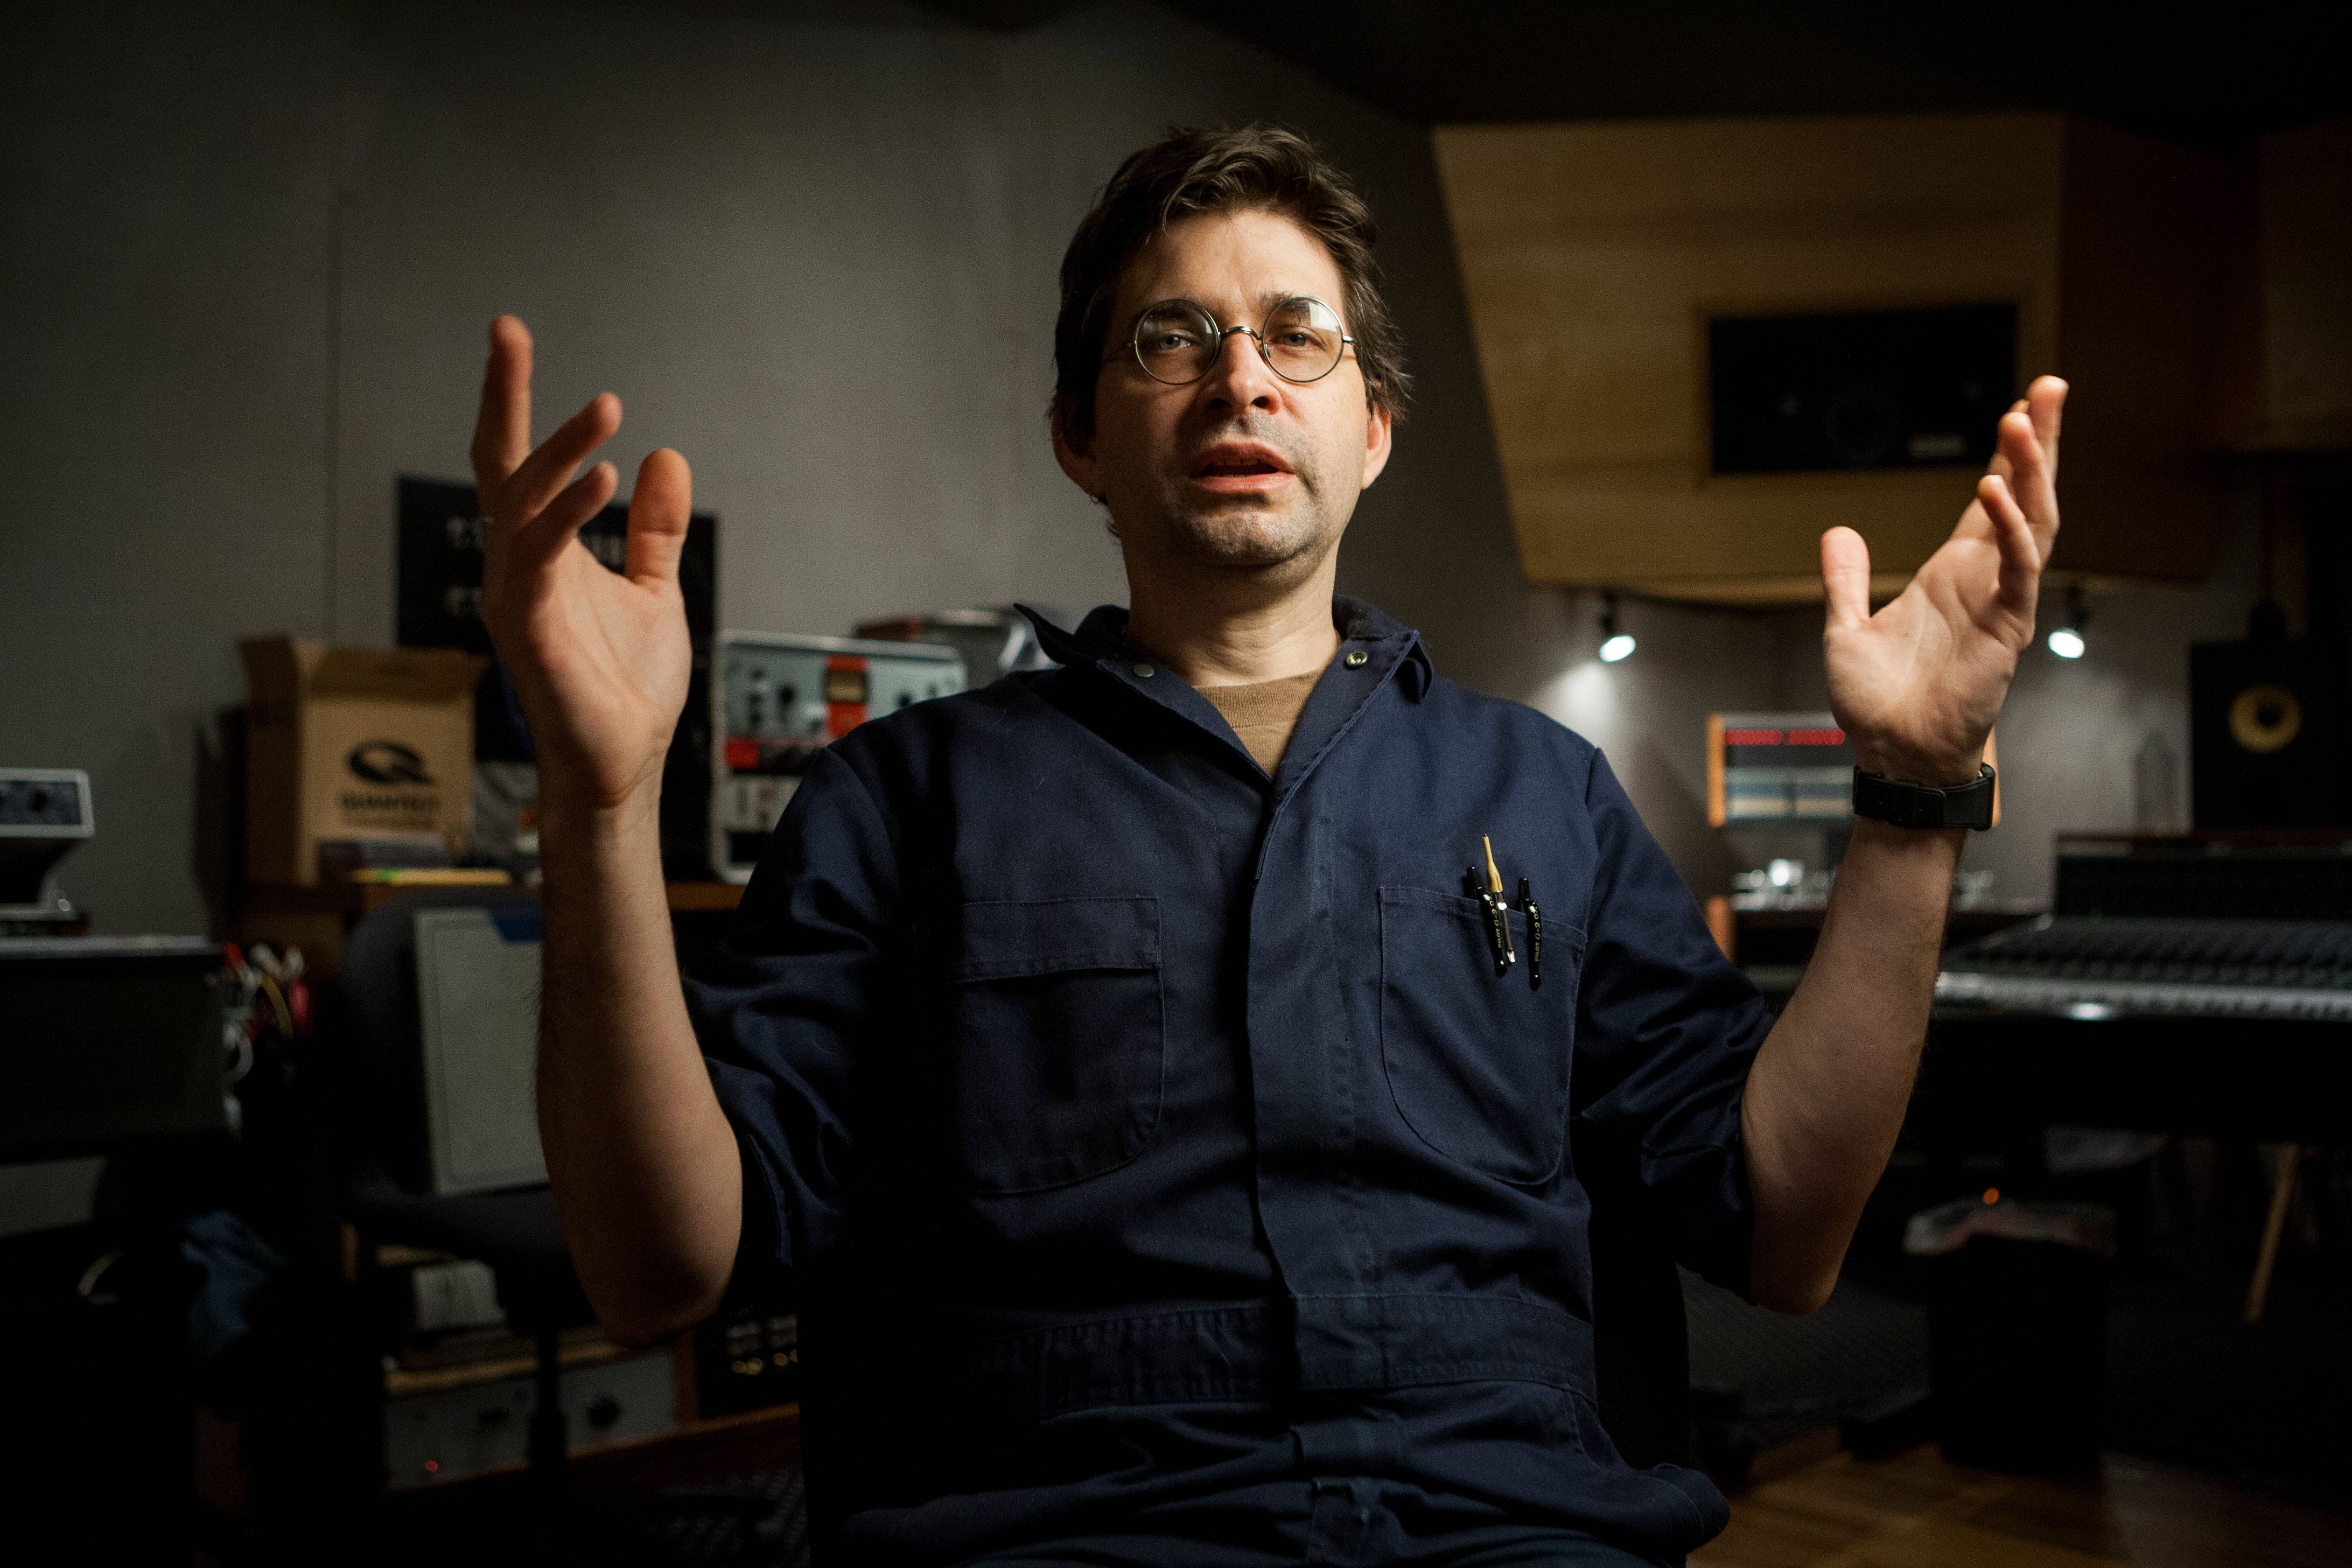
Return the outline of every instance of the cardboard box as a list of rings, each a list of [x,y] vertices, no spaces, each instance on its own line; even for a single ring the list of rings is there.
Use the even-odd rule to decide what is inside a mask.
[[[487,661],[460,650],[330,647],[315,640],[277,637],[240,644],[248,680],[247,876],[256,882],[315,885],[321,840],[440,841],[452,858],[464,850],[471,788],[474,689]]]

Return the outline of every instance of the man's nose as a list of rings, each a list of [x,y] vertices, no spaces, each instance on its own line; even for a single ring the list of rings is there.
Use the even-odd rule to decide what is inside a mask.
[[[1259,349],[1256,332],[1244,325],[1222,329],[1214,359],[1202,381],[1202,389],[1213,403],[1237,407],[1272,406],[1280,400],[1284,384]]]

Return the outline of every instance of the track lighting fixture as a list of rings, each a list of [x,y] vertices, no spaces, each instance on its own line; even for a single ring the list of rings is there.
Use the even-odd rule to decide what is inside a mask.
[[[1617,615],[1617,598],[1613,593],[1603,593],[1600,621],[1601,641],[1597,654],[1601,661],[1611,663],[1620,662],[1632,654],[1637,646],[1635,638],[1630,634],[1620,629]]]
[[[2087,626],[2088,615],[2080,585],[2067,589],[2068,617],[2065,624],[2051,630],[2046,640],[2049,650],[2056,656],[2072,660],[2082,658],[2087,647],[2083,633]]]

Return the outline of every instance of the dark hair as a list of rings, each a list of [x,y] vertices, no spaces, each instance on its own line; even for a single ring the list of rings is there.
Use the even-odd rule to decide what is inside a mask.
[[[1236,130],[1172,129],[1163,140],[1129,156],[1111,177],[1079,226],[1063,258],[1055,344],[1056,380],[1051,412],[1067,440],[1083,448],[1094,435],[1097,385],[1121,272],[1143,244],[1176,219],[1203,214],[1262,208],[1289,217],[1319,240],[1332,256],[1343,283],[1342,311],[1372,405],[1401,418],[1410,388],[1399,335],[1380,294],[1375,226],[1369,207],[1349,180],[1303,136],[1277,126],[1254,125]]]

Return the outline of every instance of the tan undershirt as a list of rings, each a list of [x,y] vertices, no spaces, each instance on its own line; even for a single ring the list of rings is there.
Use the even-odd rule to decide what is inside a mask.
[[[1307,698],[1323,673],[1319,670],[1265,682],[1201,688],[1201,691],[1228,722],[1245,749],[1269,776],[1276,771]]]

